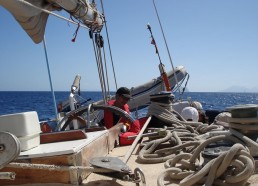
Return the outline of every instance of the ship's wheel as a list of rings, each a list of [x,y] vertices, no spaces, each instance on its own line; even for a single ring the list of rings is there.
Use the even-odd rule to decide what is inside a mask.
[[[100,105],[90,104],[89,106],[85,106],[70,112],[61,120],[56,128],[56,131],[64,131],[69,124],[73,119],[81,120],[80,116],[84,113],[87,113],[88,116],[92,115],[91,113],[95,110],[108,110],[124,118],[131,123],[135,122],[134,121],[134,118],[126,112],[123,110],[117,107],[108,105]],[[88,118],[88,124],[92,123]],[[85,127],[89,127],[91,126],[87,126]],[[93,119],[94,121],[94,118]]]

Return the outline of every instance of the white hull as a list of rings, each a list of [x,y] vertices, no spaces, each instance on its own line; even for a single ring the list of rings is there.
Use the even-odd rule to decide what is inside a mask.
[[[165,86],[161,77],[156,78],[144,84],[134,87],[131,88],[132,99],[131,99],[129,103],[128,103],[130,108],[132,111],[146,106],[146,104],[150,103],[150,95],[159,93],[160,92],[165,90]],[[187,74],[186,70],[183,66],[179,66],[175,68],[175,72],[177,79],[177,80],[180,84],[180,81],[184,80]],[[172,70],[167,73],[169,81],[171,87],[175,87],[176,85],[176,80],[174,74],[174,70],[173,72]]]

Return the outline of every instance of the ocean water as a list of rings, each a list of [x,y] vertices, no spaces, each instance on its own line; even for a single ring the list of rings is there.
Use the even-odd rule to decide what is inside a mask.
[[[40,121],[49,119],[55,117],[55,112],[53,102],[52,93],[47,91],[37,92],[32,91],[28,92],[10,91],[0,91],[0,115],[11,114],[20,112],[33,111],[37,111]],[[204,110],[217,110],[222,111],[231,106],[241,104],[258,104],[258,93],[223,93],[197,92],[186,92],[180,97],[176,92],[175,99],[189,99],[193,101],[198,101],[202,103]],[[100,100],[102,96],[101,92],[81,92],[81,103],[84,100],[91,99],[89,102]],[[68,99],[70,92],[55,92],[56,103],[58,104],[60,102]]]

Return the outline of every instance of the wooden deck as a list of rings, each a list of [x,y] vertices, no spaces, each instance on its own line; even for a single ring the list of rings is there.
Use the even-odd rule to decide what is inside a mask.
[[[130,149],[130,146],[126,146],[114,148],[120,128],[119,127],[108,130],[100,131],[92,133],[87,133],[87,139],[76,140],[64,142],[59,142],[54,145],[44,144],[39,147],[26,152],[23,152],[16,162],[20,162],[50,165],[52,164],[64,166],[82,166],[89,167],[89,159],[96,157],[101,157],[105,156],[116,157],[122,160]],[[85,171],[82,172],[73,170],[67,171],[59,171],[27,169],[8,168],[8,167],[0,171],[13,171],[17,173],[15,181],[0,180],[0,185],[21,185],[21,183],[25,186],[66,186],[71,185],[94,186],[132,186],[137,185],[134,183],[115,178],[115,175],[107,176],[102,175]],[[156,186],[158,177],[165,169],[164,167],[164,163],[150,164],[141,164],[136,162],[140,148],[138,144],[126,164],[133,170],[136,168],[141,168],[145,176],[147,186]],[[258,174],[251,176],[245,186],[258,186]],[[44,153],[45,157],[39,157],[39,152]],[[179,185],[175,183],[173,186]]]
[[[120,133],[120,125],[118,125],[113,128],[109,130],[104,130],[88,132],[86,134],[86,138],[84,139],[66,141],[50,143],[41,144],[37,147],[34,148],[27,151],[21,152],[17,160],[16,160],[1,170],[1,172],[15,172],[16,174],[15,180],[0,180],[0,185],[9,185],[34,184],[40,183],[44,185],[51,182],[50,186],[54,183],[65,184],[79,185],[90,173],[89,171],[84,171],[73,168],[76,166],[89,167],[89,160],[94,157],[99,157],[106,156],[110,150],[114,148],[115,144],[118,139],[118,133]],[[52,169],[43,168],[49,165],[57,166]],[[67,169],[61,171],[55,168],[65,167]],[[39,165],[36,168],[32,165]]]
[[[137,167],[141,168],[145,175],[146,181],[146,186],[156,186],[158,177],[165,169],[164,167],[164,163],[150,164],[140,164],[136,162],[137,158],[139,149],[139,145],[137,147],[130,158],[127,164],[133,171]],[[135,183],[125,181],[93,173],[88,176],[87,179],[83,181],[82,185],[85,186],[135,186]],[[124,146],[126,147],[121,147],[113,149],[111,153],[107,156],[119,157],[122,160],[127,152],[129,150],[130,146]],[[258,186],[258,169],[256,165],[256,174],[250,177],[248,181],[245,185],[246,186]],[[179,184],[174,183],[176,184],[168,184],[171,186],[179,186]]]

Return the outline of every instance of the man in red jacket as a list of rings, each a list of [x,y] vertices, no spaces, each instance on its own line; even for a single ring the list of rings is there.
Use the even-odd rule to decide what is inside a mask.
[[[119,122],[126,124],[129,129],[128,131],[133,132],[138,132],[140,131],[140,127],[138,123],[139,122],[135,122],[130,126],[129,126],[127,121],[123,118],[120,119],[120,116],[116,114],[111,112],[112,111],[105,110],[104,113],[104,124],[107,129],[111,128]],[[115,106],[125,111],[130,114],[130,112],[129,107],[127,103],[130,99],[131,98],[130,91],[128,88],[124,87],[121,87],[116,91],[115,100],[112,100],[108,101],[107,105]]]

